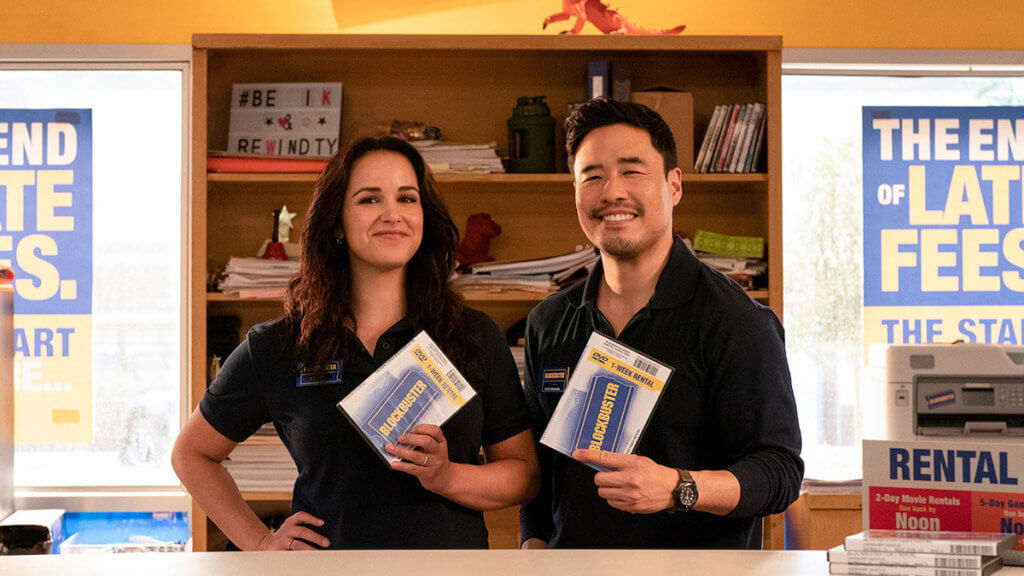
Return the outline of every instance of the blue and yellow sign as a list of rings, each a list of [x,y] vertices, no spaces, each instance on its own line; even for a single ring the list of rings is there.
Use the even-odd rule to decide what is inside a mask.
[[[1024,107],[864,107],[863,112],[864,254],[864,345],[964,341],[1019,345],[1024,343],[1024,125]]]
[[[90,442],[92,433],[92,197],[92,126],[91,109],[28,110],[0,109],[0,263],[14,268],[15,310],[15,441],[21,443]]]

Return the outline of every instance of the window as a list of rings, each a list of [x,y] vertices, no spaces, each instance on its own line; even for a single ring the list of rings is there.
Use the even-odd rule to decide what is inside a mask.
[[[1021,61],[1019,54],[981,53],[797,50],[785,54],[782,87],[783,156],[784,310],[788,354],[801,422],[807,478],[834,480],[861,477],[860,441],[864,437],[881,438],[884,422],[880,422],[885,350],[864,345],[862,333],[863,274],[862,229],[862,106],[1003,106],[1024,104],[1024,80],[1021,69],[1000,63]]]
[[[8,127],[0,154],[11,153],[7,167],[40,174],[47,168],[45,159],[33,166],[21,152],[12,129],[27,110],[70,111],[92,130],[78,132],[77,152],[91,154],[91,166],[74,168],[75,183],[64,188],[65,203],[54,210],[72,222],[73,236],[65,243],[57,239],[58,252],[87,241],[92,247],[66,264],[51,260],[59,275],[71,268],[84,279],[69,296],[81,305],[70,311],[47,307],[51,302],[32,303],[19,292],[15,305],[15,484],[20,489],[44,487],[178,487],[168,453],[185,415],[186,272],[189,67],[187,47],[6,47],[0,50],[0,111],[0,129]],[[36,281],[32,273],[16,266],[16,277]],[[24,188],[27,206],[37,191],[33,184]],[[0,192],[8,196],[13,188],[0,185]],[[47,254],[38,251],[35,256],[47,261]],[[21,264],[9,253],[0,256]]]

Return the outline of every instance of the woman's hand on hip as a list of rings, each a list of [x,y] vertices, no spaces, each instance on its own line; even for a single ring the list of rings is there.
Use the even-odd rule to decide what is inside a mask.
[[[305,526],[309,525],[319,527],[324,526],[324,521],[305,512],[300,511],[288,517],[276,531],[270,531],[260,541],[257,549],[261,551],[266,550],[313,550],[328,547],[330,543],[327,538]]]

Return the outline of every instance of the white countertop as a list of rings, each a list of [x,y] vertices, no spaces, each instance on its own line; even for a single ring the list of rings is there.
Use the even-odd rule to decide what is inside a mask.
[[[94,575],[109,576],[282,576],[292,574],[319,576],[338,574],[349,576],[373,575],[458,576],[573,576],[624,576],[633,574],[645,576],[687,576],[705,574],[715,576],[752,575],[779,576],[829,574],[825,551],[756,551],[676,550],[667,551],[569,550],[529,551],[509,550],[439,551],[378,551],[367,551],[151,553],[147,554],[98,554],[0,557],[0,573],[4,576]],[[1007,567],[997,573],[1003,576],[1024,576],[1024,567]]]

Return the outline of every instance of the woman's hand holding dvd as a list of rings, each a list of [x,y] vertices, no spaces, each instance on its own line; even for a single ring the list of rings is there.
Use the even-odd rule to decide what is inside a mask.
[[[421,424],[412,428],[409,432],[398,437],[400,445],[388,444],[385,449],[389,454],[402,459],[391,463],[393,469],[413,475],[419,479],[423,487],[435,493],[443,495],[451,485],[452,464],[449,460],[447,442],[441,429],[437,425]]]

